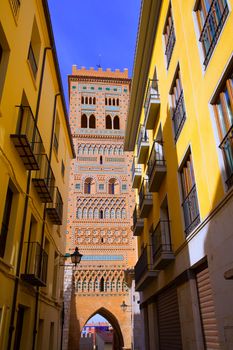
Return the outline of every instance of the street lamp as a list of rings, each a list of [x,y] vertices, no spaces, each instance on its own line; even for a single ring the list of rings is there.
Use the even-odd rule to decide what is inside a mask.
[[[75,266],[76,268],[77,264],[79,264],[80,263],[83,255],[79,252],[78,247],[76,247],[74,253],[69,256],[71,256],[71,260],[72,264],[76,265]]]
[[[73,266],[74,264],[75,268],[81,261],[83,255],[79,252],[78,248],[77,246],[72,254],[68,254],[64,255],[65,256],[61,255],[61,258],[68,259],[66,258],[71,257],[71,260],[72,264],[60,264],[60,266],[64,266],[68,267],[69,266]]]
[[[123,312],[125,312],[128,306],[125,302],[124,299],[122,303],[120,306]]]

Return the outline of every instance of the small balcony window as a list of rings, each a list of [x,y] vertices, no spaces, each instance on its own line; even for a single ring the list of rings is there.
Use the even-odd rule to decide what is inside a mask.
[[[221,91],[217,97],[213,107],[214,107],[216,122],[218,129],[219,138],[221,142],[219,146],[222,151],[224,161],[225,165],[225,173],[227,187],[230,188],[233,184],[233,97],[232,99],[233,93],[233,73],[231,73],[230,78],[226,80],[226,81],[221,90]]]
[[[183,209],[185,224],[185,232],[187,236],[200,222],[200,218],[198,202],[193,166],[191,152],[187,158],[180,172],[183,196],[183,201],[182,205]]]
[[[186,119],[186,113],[184,101],[183,90],[181,80],[179,67],[173,81],[174,82],[170,91],[171,103],[171,108],[173,124],[175,137],[176,142],[178,138],[183,127],[184,123]]]
[[[163,33],[164,37],[165,45],[165,52],[167,63],[167,69],[169,66],[172,54],[176,39],[175,34],[173,18],[171,5],[170,5],[168,10],[167,17],[165,24]]]
[[[204,61],[203,63],[206,68],[216,45],[226,19],[229,12],[229,8],[226,0],[200,0],[197,5],[195,9],[197,16],[200,35],[199,41],[201,42],[204,55]]]
[[[38,27],[36,21],[34,20],[32,31],[31,41],[30,42],[28,54],[28,61],[30,65],[33,76],[36,78],[38,69],[38,65],[39,61],[41,46],[41,41],[40,39]]]

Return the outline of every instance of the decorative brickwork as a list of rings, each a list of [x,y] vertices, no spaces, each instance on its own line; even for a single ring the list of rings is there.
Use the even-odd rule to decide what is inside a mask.
[[[69,78],[70,106],[70,122],[77,159],[72,163],[70,181],[67,228],[67,254],[77,246],[83,255],[82,261],[75,271],[71,285],[72,295],[70,314],[70,332],[69,349],[78,349],[80,331],[90,317],[100,310],[104,310],[113,322],[112,326],[118,328],[118,334],[122,334],[125,348],[130,348],[131,338],[130,313],[123,313],[120,306],[123,300],[130,302],[129,290],[124,280],[124,270],[134,265],[136,260],[135,253],[135,241],[131,229],[132,224],[131,219],[134,206],[134,197],[130,182],[130,170],[132,159],[132,154],[123,152],[124,135],[128,106],[130,83],[127,70],[123,72],[98,69],[98,70],[73,67],[72,74]],[[79,329],[73,325],[77,322]]]

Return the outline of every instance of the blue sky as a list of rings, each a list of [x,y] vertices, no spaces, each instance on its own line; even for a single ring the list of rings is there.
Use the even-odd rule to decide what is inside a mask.
[[[64,1],[52,0],[48,0],[52,21],[54,34],[63,83],[64,88],[67,100],[67,75],[71,73],[72,65],[75,64],[79,67],[84,66],[87,68],[91,67],[95,67],[100,63],[103,68],[121,69],[128,68],[130,76],[132,75],[133,63],[141,0],[68,0]]]

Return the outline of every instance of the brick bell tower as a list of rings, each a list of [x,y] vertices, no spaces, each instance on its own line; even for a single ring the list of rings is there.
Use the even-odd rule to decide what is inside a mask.
[[[124,270],[133,266],[136,261],[136,240],[133,236],[131,229],[132,223],[132,213],[134,206],[134,194],[130,184],[130,169],[132,162],[132,153],[123,151],[124,137],[129,99],[130,81],[127,68],[123,71],[108,69],[104,72],[100,67],[98,70],[73,67],[69,78],[70,116],[70,122],[75,150],[77,157],[72,164],[70,180],[67,228],[67,252],[71,252],[77,245],[83,256],[82,261],[74,272],[65,268],[65,305],[66,317],[64,327],[64,349],[79,349],[80,332],[90,317],[98,313],[105,317],[112,325],[114,329],[114,349],[131,349],[131,315],[130,308],[124,313],[120,307],[123,301],[130,305],[129,291],[124,281]]]

